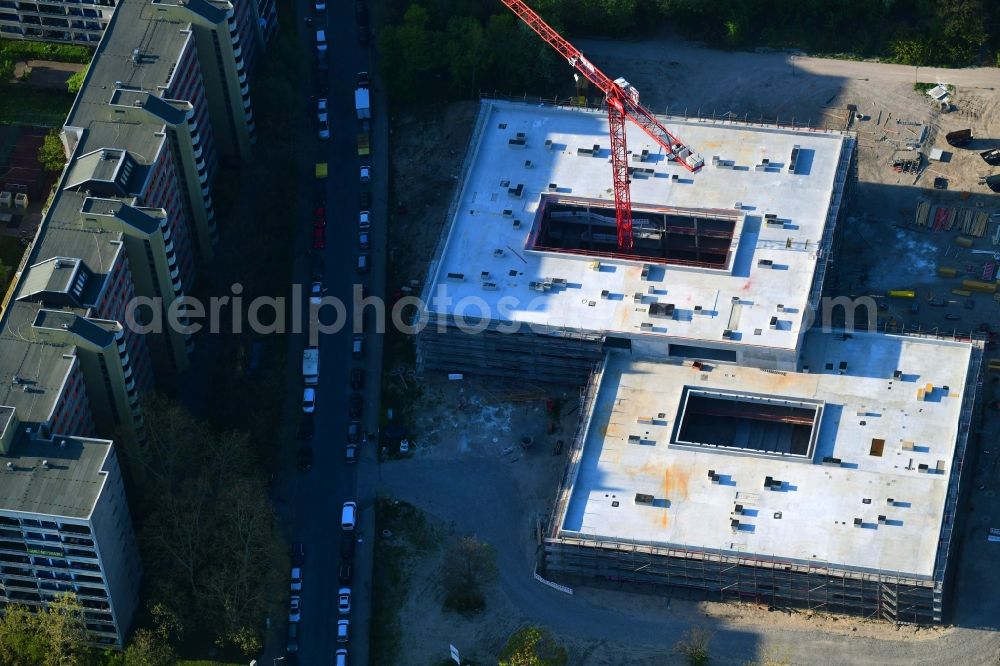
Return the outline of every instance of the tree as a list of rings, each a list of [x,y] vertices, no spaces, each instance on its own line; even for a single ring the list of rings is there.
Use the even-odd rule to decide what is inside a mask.
[[[148,629],[139,629],[134,634],[130,643],[124,652],[122,660],[123,666],[170,666],[176,662],[176,656],[173,649],[167,640],[156,631]]]
[[[84,663],[85,644],[87,637],[83,609],[75,595],[71,593],[63,593],[50,602],[46,611],[39,614],[39,631],[46,639],[47,651],[43,664],[55,666],[66,666]]]
[[[68,92],[75,94],[79,92],[89,69],[89,65],[85,65],[83,69],[75,73],[68,78],[66,82]]]
[[[556,640],[549,630],[534,626],[527,626],[512,634],[499,657],[498,666],[564,666],[568,660],[568,654],[564,646]]]
[[[444,605],[448,608],[462,612],[475,612],[485,607],[485,597],[481,587],[494,579],[496,575],[495,552],[493,548],[471,536],[467,536],[454,541],[445,553],[442,566],[442,582],[446,593]]]
[[[58,130],[52,130],[45,137],[38,153],[38,160],[45,170],[51,172],[61,172],[67,161],[65,151]]]
[[[0,619],[0,666],[17,666],[42,663],[47,650],[45,639],[38,630],[39,624],[37,615],[23,606],[15,605],[8,605]]]
[[[710,659],[709,646],[712,636],[712,631],[700,626],[694,626],[689,628],[675,646],[675,651],[684,657],[690,666],[703,666],[709,663]]]

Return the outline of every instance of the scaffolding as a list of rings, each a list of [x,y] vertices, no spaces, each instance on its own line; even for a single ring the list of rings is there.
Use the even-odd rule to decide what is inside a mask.
[[[548,537],[545,541],[545,574],[574,579],[601,579],[624,586],[633,585],[652,591],[686,588],[700,590],[706,598],[718,600],[737,599],[775,607],[793,606],[819,612],[845,614],[904,623],[928,624],[942,621],[936,581],[903,576],[890,572],[874,572],[820,563],[805,563],[756,555],[678,548],[661,545],[608,540],[583,534],[572,537]]]
[[[583,419],[572,444],[544,537],[544,576],[567,582],[598,581],[650,591],[695,590],[712,600],[739,599],[769,606],[801,607],[818,612],[846,614],[901,623],[928,624],[943,622],[945,593],[969,433],[980,387],[983,341],[913,332],[912,336],[972,342],[972,347],[959,420],[958,436],[952,463],[933,575],[924,577],[883,569],[876,570],[824,562],[808,562],[747,551],[736,539],[727,551],[612,538],[562,530],[562,526],[589,430],[591,410],[604,374],[605,363],[599,365],[581,392],[581,412]]]

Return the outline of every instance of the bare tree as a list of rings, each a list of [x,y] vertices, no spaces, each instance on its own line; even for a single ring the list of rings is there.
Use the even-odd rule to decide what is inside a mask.
[[[467,536],[454,541],[445,553],[442,568],[442,583],[445,590],[445,607],[462,612],[474,612],[482,609],[485,605],[485,597],[481,588],[496,577],[495,552],[493,548],[472,536]]]

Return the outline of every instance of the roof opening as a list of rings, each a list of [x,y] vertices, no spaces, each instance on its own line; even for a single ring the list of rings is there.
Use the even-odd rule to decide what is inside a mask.
[[[676,264],[718,269],[727,269],[733,250],[733,237],[740,214],[729,210],[701,209],[685,209],[643,205],[633,202],[633,250],[622,252],[618,246],[616,215],[613,201],[608,201],[543,194],[527,249],[597,256],[615,256],[657,263]]]

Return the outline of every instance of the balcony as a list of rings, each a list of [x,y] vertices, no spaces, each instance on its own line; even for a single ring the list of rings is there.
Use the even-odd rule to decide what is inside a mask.
[[[241,58],[242,53],[242,49],[240,46],[236,46],[233,51],[234,58],[239,59]]]
[[[249,84],[247,83],[243,83],[241,87],[241,97],[245,98],[245,97],[249,95],[250,89]]]
[[[91,531],[89,527],[84,525],[79,525],[68,523],[64,523],[60,526],[60,530],[65,533],[75,534],[90,535]]]
[[[195,160],[199,160],[201,157],[203,153],[203,149],[200,145],[193,150],[193,153]]]

